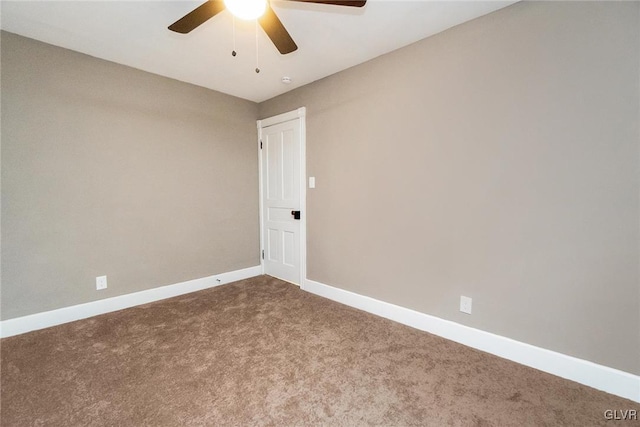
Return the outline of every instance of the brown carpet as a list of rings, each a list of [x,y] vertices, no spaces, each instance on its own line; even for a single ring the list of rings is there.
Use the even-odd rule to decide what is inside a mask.
[[[175,298],[1,340],[1,426],[102,426],[305,425],[462,426],[605,425],[605,409],[640,409],[638,404],[483,353],[420,331],[314,296],[273,278],[263,276]],[[631,425],[635,422],[611,421],[618,425]]]

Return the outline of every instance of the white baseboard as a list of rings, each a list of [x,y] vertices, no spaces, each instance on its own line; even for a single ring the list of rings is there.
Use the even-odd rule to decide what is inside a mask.
[[[3,338],[53,326],[131,307],[193,292],[248,278],[263,274],[260,266],[257,266],[197,279],[123,295],[90,302],[25,316],[6,320],[0,322],[0,337]]]
[[[307,279],[303,281],[303,290],[344,304],[415,328],[524,365],[640,403],[640,376],[521,342],[395,305]]]

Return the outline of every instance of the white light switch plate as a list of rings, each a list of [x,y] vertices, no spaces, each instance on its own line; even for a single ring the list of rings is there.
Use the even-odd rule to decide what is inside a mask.
[[[315,177],[309,177],[309,188],[315,188]]]

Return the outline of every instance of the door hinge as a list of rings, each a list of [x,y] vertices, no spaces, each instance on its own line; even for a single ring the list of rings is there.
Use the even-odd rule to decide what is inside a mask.
[[[262,258],[264,261],[264,250],[262,250]]]
[[[260,149],[264,148],[263,147],[263,144],[261,139],[260,141]]]

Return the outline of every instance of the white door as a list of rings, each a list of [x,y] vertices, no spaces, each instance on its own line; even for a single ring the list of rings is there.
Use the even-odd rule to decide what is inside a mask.
[[[301,285],[301,217],[306,212],[301,212],[303,184],[301,177],[301,133],[300,118],[290,120],[261,128],[262,197],[262,232],[264,273],[298,285]]]

